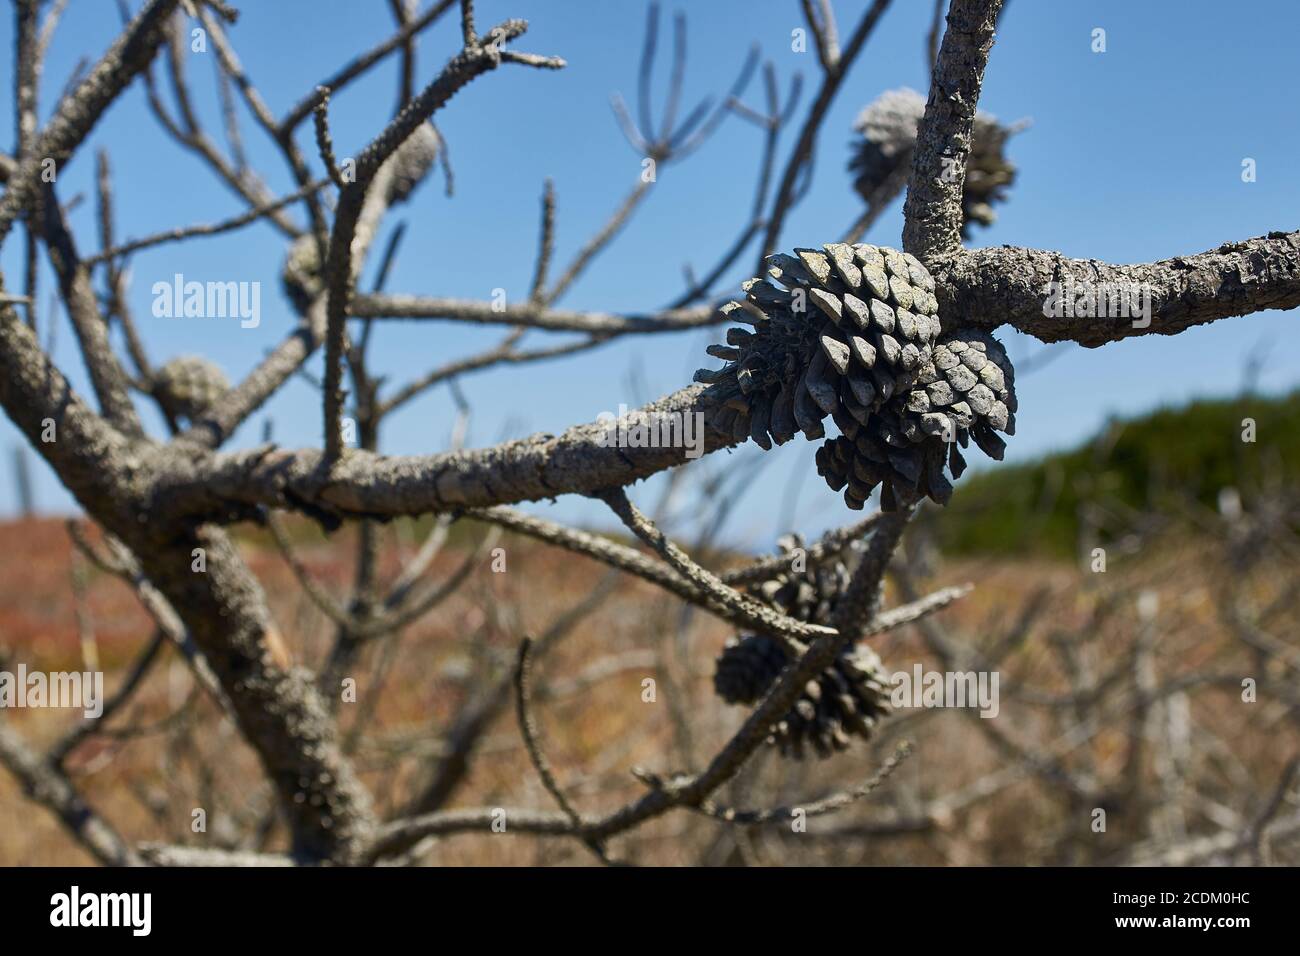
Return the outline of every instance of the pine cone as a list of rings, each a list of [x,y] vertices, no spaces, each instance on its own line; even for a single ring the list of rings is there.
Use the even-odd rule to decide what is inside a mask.
[[[802,571],[794,571],[794,559],[797,551],[806,551],[803,538],[795,533],[778,539],[778,549],[787,559],[787,570],[775,577],[750,588],[754,596],[776,607],[789,616],[801,621],[829,625],[840,595],[847,586],[852,573],[850,567],[840,557],[823,561],[812,567],[801,563]]]
[[[407,140],[403,142],[388,161],[393,167],[393,178],[388,188],[388,200],[391,205],[405,201],[430,171],[435,163],[442,144],[440,136],[429,122],[420,124]]]
[[[722,312],[755,328],[752,332],[737,327],[727,330],[727,345],[709,346],[709,354],[729,362],[721,370],[698,369],[695,380],[711,385],[703,394],[704,401],[723,406],[714,423],[740,441],[750,436],[764,449],[788,441],[800,429],[809,440],[824,437],[823,417],[834,414],[836,421],[867,422],[872,411],[913,382],[918,371],[929,360],[931,345],[940,330],[933,278],[915,257],[886,248],[838,243],[824,246],[824,250],[796,249],[797,258],[779,253],[765,259],[768,275],[784,288],[758,277],[742,284],[747,300],[727,303]]]
[[[170,414],[194,422],[208,408],[221,398],[231,387],[222,369],[206,359],[198,356],[180,356],[169,361],[156,371],[154,377],[155,394]]]
[[[922,368],[913,387],[884,405],[864,424],[846,423],[841,437],[826,441],[816,456],[818,471],[835,491],[845,487],[845,498],[850,507],[859,508],[877,484],[881,485],[881,507],[886,511],[917,503],[923,496],[945,505],[953,490],[944,466],[957,479],[967,466],[960,450],[972,440],[988,456],[1001,461],[1006,446],[998,431],[1014,435],[1016,402],[1014,387],[1014,370],[1001,344],[986,332],[968,328],[943,336],[933,348],[931,360]]]
[[[975,222],[987,227],[997,219],[992,205],[1006,200],[1008,188],[1014,183],[1018,168],[1005,157],[1005,144],[1016,128],[1003,126],[987,114],[977,112],[974,123],[971,153],[968,158],[966,176],[963,192],[963,238],[969,239],[970,223]]]
[[[878,721],[889,713],[889,681],[879,657],[867,646],[850,646],[841,652],[833,664],[807,685],[789,712],[771,728],[770,742],[785,756],[802,759],[807,745],[821,758],[848,747],[854,734],[867,740]],[[790,570],[750,589],[753,596],[765,600],[792,617],[805,622],[830,624],[837,602],[851,578],[851,567],[840,557],[800,571]],[[729,704],[752,704],[761,699],[790,660],[781,642],[767,635],[753,634],[730,639],[716,662],[714,689]],[[793,557],[794,550],[804,546],[799,536],[789,536],[778,542],[783,553]]]
[[[883,93],[860,113],[854,128],[862,137],[849,164],[856,191],[869,203],[892,200],[898,189],[886,189],[887,195],[877,195],[882,186],[892,181],[899,189],[912,162],[918,125],[925,108],[925,97],[911,89],[904,88]],[[963,238],[969,238],[971,224],[991,225],[997,219],[992,205],[1005,200],[1007,188],[1014,182],[1018,169],[1005,156],[1005,143],[1017,129],[1001,125],[992,115],[979,110],[974,121],[972,147],[968,160],[963,196]]]
[[[850,160],[849,170],[855,174],[854,187],[864,199],[870,201],[876,189],[898,170],[907,168],[911,164],[919,122],[924,112],[925,98],[907,87],[884,92],[861,111],[853,128],[862,137]]]
[[[848,748],[854,735],[868,740],[878,722],[890,712],[890,685],[881,660],[871,648],[860,644],[841,653],[832,666],[808,684],[789,712],[772,727],[768,742],[776,746],[782,756],[802,759],[809,746],[821,759]],[[714,680],[715,691],[728,703],[752,705],[764,695],[790,660],[780,642],[764,635],[746,635],[728,642],[718,660]]]
[[[782,756],[802,759],[809,744],[818,757],[824,758],[849,747],[852,734],[868,740],[876,725],[890,710],[890,682],[878,655],[864,644],[851,647],[837,658],[834,664],[808,685],[787,716],[773,728],[773,738]]]
[[[715,692],[725,701],[732,704],[751,704],[759,700],[788,662],[788,658],[779,641],[764,635],[746,635],[729,639],[717,660],[714,681]]]

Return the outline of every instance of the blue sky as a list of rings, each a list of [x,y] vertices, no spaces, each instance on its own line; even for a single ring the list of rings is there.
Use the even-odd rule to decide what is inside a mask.
[[[1011,0],[988,69],[980,106],[1003,119],[1033,121],[1009,146],[1021,175],[993,228],[976,231],[972,245],[1030,245],[1122,263],[1203,251],[1224,241],[1295,228],[1300,206],[1300,109],[1294,73],[1300,6],[1289,0],[1243,0],[1229,7],[1206,0]],[[557,261],[563,263],[604,220],[641,173],[641,159],[622,139],[608,105],[612,91],[633,99],[645,4],[636,0],[479,0],[479,25],[518,15],[532,24],[516,48],[564,56],[570,65],[556,74],[509,66],[476,81],[435,118],[450,144],[456,195],[444,197],[441,178],[426,184],[388,225],[407,220],[407,239],[389,284],[391,291],[487,298],[495,287],[522,298],[530,282],[542,181],[552,176],[558,193]],[[1010,461],[1077,443],[1110,416],[1237,390],[1248,354],[1271,346],[1259,385],[1277,392],[1300,384],[1300,353],[1283,345],[1294,316],[1273,312],[1220,322],[1171,338],[1152,336],[1087,350],[1070,345],[1044,369],[1019,379],[1020,411]],[[147,250],[132,260],[132,302],[155,362],[183,352],[203,352],[238,379],[286,334],[291,314],[278,289],[283,245],[276,231],[259,224],[228,236]],[[635,221],[561,303],[567,307],[635,311],[660,307],[681,292],[683,264],[709,268],[746,219],[759,160],[759,130],[733,116],[692,158],[663,170]],[[461,384],[473,407],[472,444],[563,427],[681,387],[720,330],[629,338],[575,358],[467,376]],[[179,224],[218,220],[242,211],[238,200],[158,129],[137,86],[115,105],[59,180],[61,198],[87,197],[70,217],[83,249],[94,248],[93,150],[108,146],[115,171],[119,237],[134,237]],[[785,222],[783,249],[835,239],[861,210],[845,169],[856,112],[882,91],[904,85],[924,91],[929,76],[922,59],[930,0],[894,0],[836,99],[818,141],[815,186]],[[276,113],[282,113],[338,65],[392,31],[386,0],[259,0],[247,3],[232,33],[245,66]],[[784,89],[796,70],[805,76],[800,121],[819,80],[814,54],[791,51],[791,30],[803,25],[796,0],[713,0],[664,6],[688,14],[687,106],[729,85],[751,42],[774,63]],[[794,525],[809,535],[848,519],[844,506],[811,470],[814,445],[800,440],[776,451],[748,487],[725,536],[762,547],[778,532],[788,487],[802,483]],[[393,384],[497,341],[503,330],[425,322],[381,324],[371,352]],[[197,280],[261,280],[262,323],[152,319],[150,285],[180,272]],[[73,0],[53,43],[42,93],[42,122],[79,58],[97,57],[118,29],[113,2]],[[337,153],[358,150],[392,115],[397,58],[336,97],[331,113]],[[286,446],[320,443],[320,397],[297,378],[233,439],[233,447],[255,443],[268,416]],[[445,448],[453,409],[444,388],[407,407],[386,424],[384,451],[415,454]],[[451,15],[423,36],[418,78],[426,84],[456,48],[459,25]],[[250,158],[278,194],[292,189],[282,161],[250,122],[244,128]],[[210,53],[190,56],[195,99],[220,138]],[[20,435],[0,420],[0,515],[12,514],[17,500],[7,460]],[[83,392],[86,378],[66,319],[57,309],[56,358]],[[43,511],[67,511],[74,505],[41,464],[36,498]],[[567,520],[605,520],[587,501],[568,499],[538,509]],[[872,227],[870,241],[899,244],[902,199]],[[21,282],[20,242],[11,239],[0,255],[10,289]],[[1037,354],[1043,345],[1004,330],[1013,359]],[[12,130],[10,70],[4,71],[0,129]],[[837,0],[844,35],[866,3]],[[12,21],[0,16],[0,49],[12,50]],[[52,275],[42,274],[41,312],[47,324]],[[1107,52],[1091,52],[1092,30],[1106,29]],[[1243,183],[1240,164],[1254,158],[1258,181]],[[748,253],[728,280],[738,282],[754,262]],[[667,43],[662,43],[658,79],[667,76]],[[762,90],[755,82],[744,99],[758,107]]]

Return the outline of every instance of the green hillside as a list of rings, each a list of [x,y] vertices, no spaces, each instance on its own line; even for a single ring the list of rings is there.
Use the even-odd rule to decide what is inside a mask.
[[[943,549],[951,553],[1048,553],[1066,556],[1075,554],[1080,508],[1085,502],[1120,503],[1131,508],[1177,515],[1190,498],[1213,507],[1223,487],[1236,487],[1249,507],[1252,490],[1264,483],[1282,481],[1294,486],[1300,473],[1300,390],[1279,398],[1249,396],[1226,400],[1200,400],[1180,408],[1165,408],[1130,420],[1114,421],[1092,441],[1070,451],[1052,454],[1032,463],[996,467],[965,477],[945,512],[933,511],[926,517]],[[1244,419],[1255,421],[1255,442],[1243,441]]]

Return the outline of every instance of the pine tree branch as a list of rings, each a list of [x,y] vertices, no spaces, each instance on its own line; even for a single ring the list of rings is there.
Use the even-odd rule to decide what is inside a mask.
[[[977,105],[1002,0],[952,0],[947,18],[947,26],[934,70],[925,112],[919,124],[911,178],[905,205],[904,248],[931,266],[961,249],[962,197]]]
[[[1071,341],[1091,348],[1136,335],[1174,335],[1196,325],[1270,309],[1287,310],[1300,306],[1300,232],[1276,232],[1239,242],[1229,242],[1206,252],[1141,264],[1113,265],[1090,259],[1074,259],[1055,252],[1003,246],[963,252],[936,276],[944,324],[978,324],[990,329],[1006,323],[1045,342]],[[1052,301],[1052,282],[1071,300],[1070,315]],[[1100,302],[1109,315],[1085,315],[1079,297],[1090,303]]]

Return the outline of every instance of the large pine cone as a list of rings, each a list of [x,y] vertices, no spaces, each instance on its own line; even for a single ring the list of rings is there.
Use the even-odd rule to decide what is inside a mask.
[[[828,440],[816,454],[818,471],[835,491],[844,488],[849,507],[860,508],[875,487],[881,485],[881,506],[886,511],[917,503],[923,496],[945,505],[953,490],[944,467],[957,479],[967,466],[960,450],[972,440],[988,456],[1001,461],[1006,445],[997,432],[1014,434],[1016,402],[1013,368],[1001,344],[988,333],[971,328],[945,335],[933,348],[931,360],[922,368],[913,387],[879,408],[864,425],[852,420],[840,421],[842,437]]]
[[[192,422],[198,419],[204,411],[218,401],[231,387],[222,369],[206,359],[198,356],[180,356],[169,361],[155,371],[154,378],[155,393],[164,407],[174,417],[187,419]]]
[[[849,164],[855,188],[867,203],[888,201],[896,195],[912,163],[918,126],[925,109],[925,97],[911,89],[904,88],[885,92],[860,113],[854,129],[862,136]],[[991,225],[997,219],[992,205],[1005,200],[1007,189],[1014,181],[1018,169],[1005,156],[1006,141],[1017,129],[1001,125],[993,116],[981,111],[976,114],[963,194],[963,237],[968,239],[971,224]],[[897,188],[880,189],[891,182]]]
[[[848,747],[854,734],[867,740],[878,721],[889,713],[889,681],[878,656],[867,646],[850,646],[841,652],[832,666],[808,684],[790,711],[772,727],[769,742],[777,746],[782,755],[801,759],[808,745],[821,758]],[[779,541],[781,551],[792,559],[790,570],[750,589],[753,596],[767,601],[790,616],[804,622],[828,624],[853,571],[840,557],[797,571],[792,568],[796,550],[804,548],[801,538],[791,535]],[[750,705],[761,699],[790,660],[781,642],[765,634],[743,635],[728,642],[716,663],[714,683],[716,694],[729,703]]]
[[[810,440],[825,436],[822,420],[828,414],[865,423],[874,409],[911,384],[930,356],[931,346],[940,330],[934,280],[915,256],[871,245],[834,243],[823,246],[824,251],[797,248],[795,257],[778,253],[765,259],[768,275],[784,288],[758,277],[742,284],[747,300],[726,304],[724,313],[755,328],[752,332],[737,327],[727,330],[727,345],[711,345],[708,352],[729,363],[719,370],[699,369],[694,379],[709,384],[703,400],[723,406],[714,423],[740,441],[749,436],[766,449],[789,440],[800,429]]]

